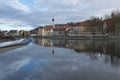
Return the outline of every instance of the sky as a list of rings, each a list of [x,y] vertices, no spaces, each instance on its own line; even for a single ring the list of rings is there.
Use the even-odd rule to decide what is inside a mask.
[[[115,9],[119,10],[120,8],[120,0],[0,0],[0,29],[8,29],[6,30],[13,29],[22,29],[29,30],[33,28],[35,28],[39,26],[48,25],[52,24],[51,19],[53,16],[55,19],[55,23],[58,24],[62,24],[70,22],[78,22],[86,20],[90,18],[90,16],[95,16],[102,17],[106,14],[110,14],[112,10],[116,10]]]

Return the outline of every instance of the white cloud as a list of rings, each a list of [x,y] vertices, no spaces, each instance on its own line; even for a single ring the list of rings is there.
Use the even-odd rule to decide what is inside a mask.
[[[115,9],[120,10],[120,4],[119,6],[120,1],[118,0],[113,0],[115,1],[111,0],[113,1],[105,0],[93,0],[89,2],[89,8],[86,9],[90,12],[91,17],[92,15],[95,16],[104,17],[105,13],[106,14],[110,15],[112,10],[117,10]]]
[[[21,3],[17,0],[0,0],[0,7],[4,7],[7,6],[20,10],[25,12],[29,12],[30,10],[27,6]]]
[[[74,5],[80,2],[78,1],[80,0],[63,0],[62,2],[65,4]]]
[[[118,3],[120,3],[120,1],[118,0],[113,1],[105,0],[89,0],[91,1],[87,0],[48,0],[50,1],[46,0],[36,0],[37,9],[38,8],[43,8],[44,6],[45,10],[41,11],[43,10],[38,11],[40,15],[40,23],[43,24],[51,24],[50,19],[50,18],[54,16],[56,19],[56,23],[62,23],[73,22],[82,21],[87,19],[91,16],[97,16],[102,17],[106,14],[110,14],[112,10],[112,9],[117,8],[119,8],[120,6]]]
[[[24,30],[28,31],[33,29],[34,28],[30,25],[22,24],[0,24],[0,29],[3,30]]]
[[[23,22],[15,20],[8,18],[1,18],[0,21],[0,23],[11,24],[12,23],[13,24],[18,23],[19,24]]]
[[[87,19],[91,16],[104,16],[104,14],[111,14],[109,13],[113,10],[111,9],[120,9],[120,4],[119,6],[120,0],[111,0],[113,1],[105,0],[35,0],[32,7],[31,5],[31,7],[26,4],[26,5],[22,3],[18,0],[0,0],[0,23],[20,23],[18,22],[32,25],[39,26],[41,24],[47,25],[45,24],[51,24],[51,17],[55,16],[55,23],[60,23],[75,22],[82,21]],[[28,1],[30,0],[26,0]]]
[[[0,78],[5,78],[7,74],[8,75],[15,73],[14,72],[19,70],[20,68],[29,63],[30,60],[29,59],[25,59],[23,60],[17,61],[14,63],[8,65],[8,67],[5,67],[1,66],[4,68],[0,69],[1,74],[0,72]],[[7,69],[7,73],[6,71]],[[4,76],[3,74],[4,72]]]
[[[94,12],[95,16],[101,17],[102,15],[104,18],[104,15],[107,15],[105,14],[110,15],[112,10],[114,10],[114,8],[109,8],[111,9],[107,9],[96,11]],[[116,9],[115,8],[115,10],[116,10]]]
[[[0,13],[1,11],[0,16],[0,23],[7,24],[17,24],[15,23],[20,24],[28,23],[27,20],[24,19],[24,18],[26,15],[31,13],[31,12],[27,5],[25,5],[19,2],[19,0],[0,0]],[[6,30],[11,29],[11,27],[8,27],[9,28],[7,29],[7,27],[5,27]],[[0,27],[1,30],[3,27]]]

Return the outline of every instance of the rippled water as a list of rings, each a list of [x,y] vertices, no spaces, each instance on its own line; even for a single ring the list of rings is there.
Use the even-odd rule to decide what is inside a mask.
[[[0,80],[120,80],[120,44],[119,40],[114,41],[110,40],[64,40],[60,40],[40,39],[36,39],[35,43],[31,43],[28,45],[21,48],[19,48],[0,54]]]

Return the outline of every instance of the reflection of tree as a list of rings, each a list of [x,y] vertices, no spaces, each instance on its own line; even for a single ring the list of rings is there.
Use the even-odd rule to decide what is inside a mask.
[[[104,62],[112,65],[112,67],[116,67],[120,66],[120,57],[108,55],[104,55]]]
[[[110,56],[111,60],[111,64],[113,67],[117,67],[120,66],[120,56],[119,58],[114,56]]]
[[[114,67],[120,66],[120,53],[119,55],[120,51],[120,42],[118,41],[97,41],[93,40],[95,41],[82,41],[82,43],[75,41],[75,43],[74,47],[73,47],[76,52],[79,53],[87,53],[87,56],[89,56],[91,60],[97,60],[101,59],[106,63],[110,64]],[[83,45],[84,47],[84,49],[79,47],[80,48],[76,49],[75,50],[75,45],[79,45]]]
[[[98,54],[90,53],[92,54],[88,54],[88,56],[89,56],[91,60],[98,60],[99,59]]]

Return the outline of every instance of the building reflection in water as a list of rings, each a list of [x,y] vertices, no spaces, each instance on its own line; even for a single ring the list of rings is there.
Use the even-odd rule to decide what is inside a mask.
[[[93,60],[97,60],[101,59],[104,60],[105,63],[109,63],[114,67],[120,66],[120,42],[116,40],[116,41],[105,40],[107,41],[99,40],[62,40],[46,39],[37,39],[37,44],[41,45],[40,46],[50,47],[52,48],[52,52],[53,56],[55,52],[54,51],[54,47],[67,48],[74,49],[75,52],[79,54],[81,53],[86,55],[89,56],[90,59]]]
[[[52,55],[54,55],[54,48],[53,43],[50,43],[50,45],[52,49]]]

